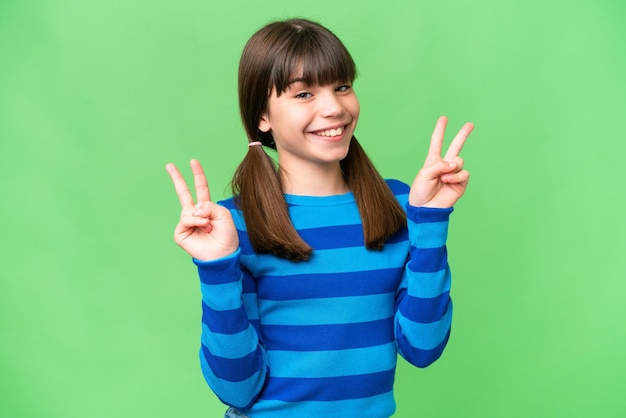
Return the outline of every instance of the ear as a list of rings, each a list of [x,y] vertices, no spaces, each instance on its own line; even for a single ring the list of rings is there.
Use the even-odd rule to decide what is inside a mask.
[[[262,114],[259,120],[258,127],[259,131],[267,133],[271,130],[271,125],[269,121],[269,118],[266,112],[265,114]]]

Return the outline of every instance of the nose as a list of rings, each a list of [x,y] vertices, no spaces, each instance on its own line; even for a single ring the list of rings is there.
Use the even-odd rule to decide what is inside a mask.
[[[345,109],[340,97],[339,98],[334,89],[332,91],[328,91],[321,95],[320,106],[320,115],[324,117],[336,117],[342,115]]]

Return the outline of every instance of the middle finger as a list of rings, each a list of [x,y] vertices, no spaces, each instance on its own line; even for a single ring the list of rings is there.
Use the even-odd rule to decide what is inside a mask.
[[[451,143],[444,157],[444,161],[449,161],[455,157],[459,155],[464,145],[465,141],[474,128],[474,125],[469,122],[462,127],[456,136]]]

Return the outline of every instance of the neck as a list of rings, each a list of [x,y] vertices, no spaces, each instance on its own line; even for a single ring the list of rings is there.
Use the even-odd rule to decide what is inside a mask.
[[[313,165],[306,167],[299,167],[296,171],[283,167],[279,168],[279,173],[283,186],[283,191],[287,194],[311,196],[328,196],[348,193],[349,190],[342,173],[339,162],[326,166]]]

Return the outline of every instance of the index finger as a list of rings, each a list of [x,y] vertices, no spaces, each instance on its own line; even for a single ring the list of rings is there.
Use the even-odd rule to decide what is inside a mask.
[[[453,140],[448,148],[444,157],[444,161],[451,161],[455,157],[457,157],[460,153],[467,138],[470,134],[474,128],[474,125],[469,122],[463,126]]]
[[[427,158],[431,159],[433,158],[437,159],[437,160],[441,158],[441,154],[445,131],[447,123],[447,117],[441,116],[438,120],[432,135],[430,145],[428,151]]]
[[[191,193],[183,177],[180,172],[174,164],[170,163],[166,164],[166,169],[169,175],[172,180],[178,197],[181,205],[183,207],[193,206],[194,204],[193,198]]]
[[[190,161],[190,164],[194,178],[194,183],[196,190],[196,198],[198,203],[201,202],[210,201],[210,193],[208,185],[205,174],[201,165],[199,161],[195,159]]]

